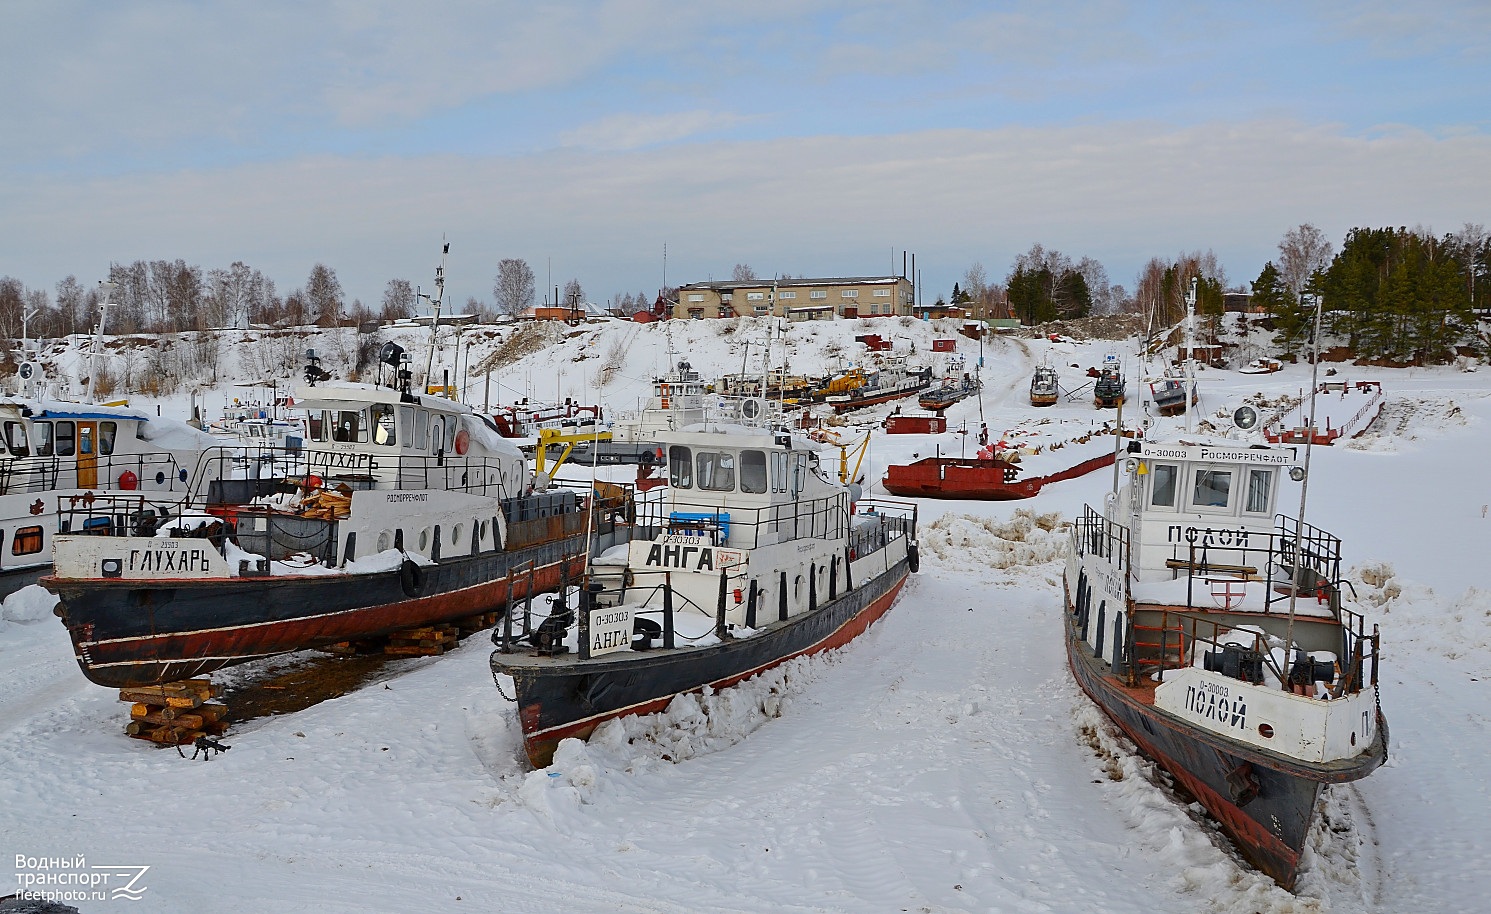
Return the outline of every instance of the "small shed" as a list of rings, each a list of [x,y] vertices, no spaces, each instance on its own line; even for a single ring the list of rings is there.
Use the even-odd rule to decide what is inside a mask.
[[[933,340],[931,349],[935,352],[952,352],[956,350],[956,340],[952,338],[938,338]]]

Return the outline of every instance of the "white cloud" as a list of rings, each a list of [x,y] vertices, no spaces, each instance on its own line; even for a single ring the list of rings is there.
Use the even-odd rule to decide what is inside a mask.
[[[528,156],[355,160],[328,157],[275,165],[77,181],[41,180],[3,190],[0,241],[8,271],[31,287],[48,287],[70,272],[85,280],[101,278],[109,262],[180,257],[208,268],[242,259],[274,277],[284,290],[301,284],[316,261],[334,267],[349,295],[375,302],[388,278],[428,279],[441,234],[452,240],[451,296],[488,298],[497,259],[527,257],[542,280],[551,257],[556,283],[575,276],[597,297],[660,285],[662,244],[669,244],[668,280],[678,282],[726,275],[735,262],[748,262],[760,273],[861,274],[899,266],[899,250],[916,251],[927,289],[946,291],[973,261],[982,261],[996,279],[1033,243],[1104,262],[1113,281],[1127,285],[1148,257],[1212,248],[1235,281],[1252,279],[1288,229],[1308,220],[1337,242],[1354,226],[1484,224],[1491,193],[1491,138],[1480,135],[1438,137],[1404,128],[1363,136],[1289,122],[1212,125],[1178,130],[1151,123],[1128,122],[1077,127],[951,131],[684,145],[619,154],[573,149]]]
[[[560,141],[564,146],[576,146],[599,150],[629,150],[666,144],[712,132],[728,130],[751,119],[737,114],[698,110],[657,115],[615,114],[577,127],[561,134]]]

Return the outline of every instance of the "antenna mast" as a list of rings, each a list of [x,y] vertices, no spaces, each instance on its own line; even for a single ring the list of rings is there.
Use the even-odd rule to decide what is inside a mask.
[[[428,353],[425,385],[427,394],[431,381],[431,377],[445,282],[445,265],[450,243],[446,242],[443,245],[441,264],[437,267],[435,281],[436,294],[431,300],[433,308],[433,315]],[[449,391],[445,391],[445,395],[449,398]]]
[[[1185,426],[1187,434],[1192,432],[1194,405],[1192,401],[1195,395],[1194,332],[1193,328],[1198,282],[1198,277],[1192,276],[1187,304],[1186,343],[1187,348],[1185,394],[1184,408],[1186,419]]]
[[[95,396],[97,373],[97,358],[99,351],[102,347],[102,338],[106,322],[107,309],[115,304],[110,300],[112,294],[118,287],[117,283],[107,280],[99,281],[99,288],[103,291],[104,299],[100,304],[100,319],[96,330],[94,342],[90,353],[89,380],[87,395],[87,400],[90,404],[95,402]]]

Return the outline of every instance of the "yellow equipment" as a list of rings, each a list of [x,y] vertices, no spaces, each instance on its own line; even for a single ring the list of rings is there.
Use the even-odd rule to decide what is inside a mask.
[[[547,473],[550,479],[554,478],[559,468],[570,455],[576,443],[609,441],[613,438],[611,431],[567,433],[552,429],[540,429],[538,437],[538,444],[535,454],[535,473]],[[550,445],[565,444],[564,450],[554,462],[552,469],[545,471],[547,452]]]

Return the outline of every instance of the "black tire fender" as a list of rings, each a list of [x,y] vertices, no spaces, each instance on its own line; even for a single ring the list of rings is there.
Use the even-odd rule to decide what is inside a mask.
[[[918,548],[914,543],[908,547],[907,561],[910,572],[915,573],[919,572],[919,555]]]
[[[407,557],[400,565],[399,573],[401,588],[407,597],[418,597],[425,584],[426,575],[423,568]]]

